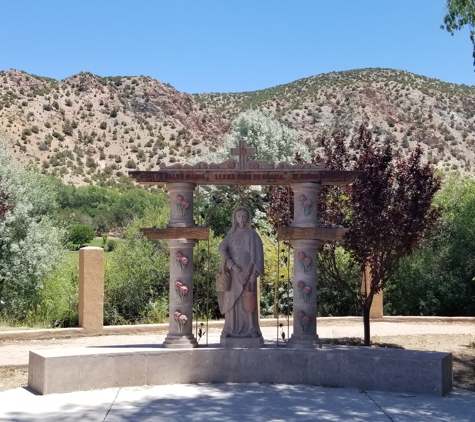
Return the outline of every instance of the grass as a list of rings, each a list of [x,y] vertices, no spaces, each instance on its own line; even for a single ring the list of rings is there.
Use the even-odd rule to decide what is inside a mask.
[[[88,244],[86,246],[98,247],[102,247],[102,237],[96,237]],[[70,260],[73,261],[79,262],[79,250],[75,251],[69,251],[68,254]],[[104,256],[104,258],[107,260],[108,255],[112,252],[109,252],[105,251]]]

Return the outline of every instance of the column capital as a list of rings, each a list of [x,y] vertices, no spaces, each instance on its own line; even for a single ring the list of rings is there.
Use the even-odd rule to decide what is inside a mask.
[[[182,181],[177,182],[173,182],[168,181],[167,180],[166,185],[167,190],[175,189],[173,190],[180,189],[189,189],[193,190],[196,188],[196,184],[192,182],[180,182]]]

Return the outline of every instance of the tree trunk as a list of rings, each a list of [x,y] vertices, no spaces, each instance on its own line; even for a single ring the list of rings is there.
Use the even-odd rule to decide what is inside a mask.
[[[366,346],[370,346],[370,306],[366,306],[368,305],[366,303],[362,308],[363,321],[364,325],[364,345]]]

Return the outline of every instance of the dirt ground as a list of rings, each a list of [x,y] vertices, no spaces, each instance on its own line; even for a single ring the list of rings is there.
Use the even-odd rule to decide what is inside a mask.
[[[414,350],[449,352],[453,353],[453,373],[454,387],[475,391],[475,336],[471,334],[455,333],[457,334],[428,334],[392,335],[388,333],[390,335],[376,335],[372,336],[372,343],[373,347],[390,347]],[[27,385],[28,370],[27,366],[0,366],[0,392]],[[362,339],[357,337],[343,337],[324,340],[323,343],[355,345],[362,345]],[[42,344],[54,343],[54,339],[49,340],[41,340]],[[7,344],[12,344],[12,341],[0,341],[0,346]],[[339,322],[337,325],[341,326],[347,324]],[[15,341],[16,345],[24,341]],[[347,325],[355,323],[349,321]]]

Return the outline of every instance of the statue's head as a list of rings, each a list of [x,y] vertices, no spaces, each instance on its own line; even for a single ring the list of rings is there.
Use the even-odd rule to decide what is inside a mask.
[[[248,226],[246,227],[251,227],[251,218],[249,210],[245,207],[243,206],[239,206],[234,210],[233,215],[233,226],[242,228]]]

